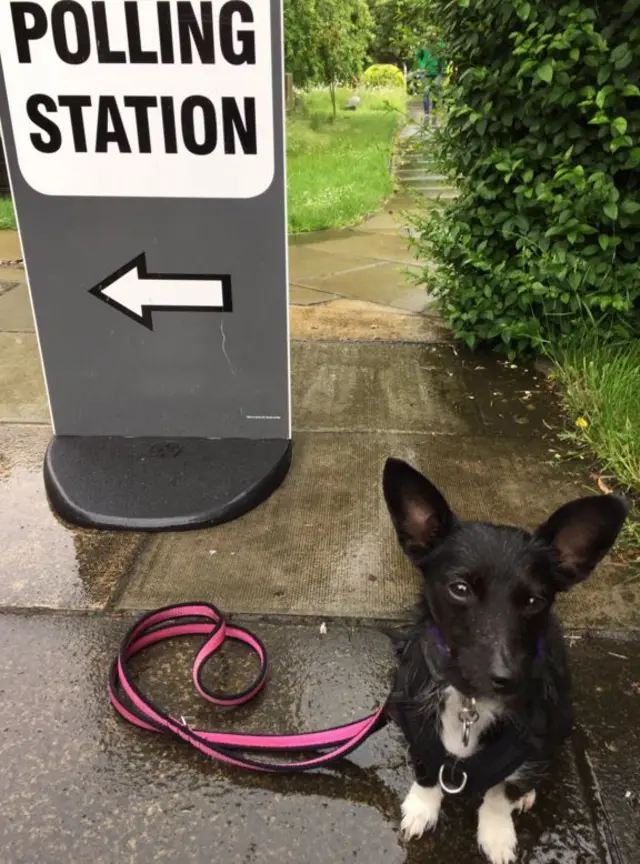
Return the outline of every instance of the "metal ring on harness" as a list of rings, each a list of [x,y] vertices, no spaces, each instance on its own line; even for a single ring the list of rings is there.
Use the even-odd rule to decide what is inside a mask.
[[[440,768],[438,777],[441,788],[445,793],[454,795],[460,793],[465,789],[468,780],[468,776],[466,772],[462,770],[462,781],[458,787],[448,786],[444,779],[444,772],[446,767],[446,763],[443,763]]]

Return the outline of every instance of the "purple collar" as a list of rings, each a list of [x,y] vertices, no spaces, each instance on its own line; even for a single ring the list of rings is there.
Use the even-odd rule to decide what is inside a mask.
[[[431,623],[429,626],[429,630],[436,646],[441,653],[447,656],[451,656],[451,652],[446,644],[439,629],[435,624]],[[535,661],[540,661],[544,654],[544,647],[545,643],[544,636],[540,635],[538,639]]]

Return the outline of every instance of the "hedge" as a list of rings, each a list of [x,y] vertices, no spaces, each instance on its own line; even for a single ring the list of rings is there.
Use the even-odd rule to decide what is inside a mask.
[[[442,165],[455,182],[460,195],[456,201],[428,212],[416,221],[418,248],[436,264],[435,273],[425,269],[422,279],[440,299],[442,313],[455,335],[471,346],[483,341],[511,356],[528,354],[587,321],[606,335],[627,337],[637,332],[640,279],[640,0],[594,2],[539,0],[430,0],[430,13],[446,44],[453,71],[444,91],[448,119],[435,138]]]

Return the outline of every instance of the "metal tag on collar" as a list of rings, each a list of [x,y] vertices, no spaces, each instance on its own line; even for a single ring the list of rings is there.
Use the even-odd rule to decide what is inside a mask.
[[[473,724],[477,722],[479,718],[479,714],[476,708],[476,700],[472,697],[464,697],[462,707],[459,712],[459,721],[463,724],[462,737],[463,746],[467,747],[469,743],[471,728]]]

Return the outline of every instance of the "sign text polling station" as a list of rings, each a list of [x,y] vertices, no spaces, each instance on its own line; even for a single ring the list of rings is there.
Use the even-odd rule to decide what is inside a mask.
[[[257,0],[219,0],[215,2],[182,2],[178,0],[133,0],[121,3],[75,0],[31,1],[0,4],[0,48],[17,148],[24,177],[38,191],[51,195],[206,197],[247,198],[262,194],[272,181],[274,167],[270,15],[266,4]]]

